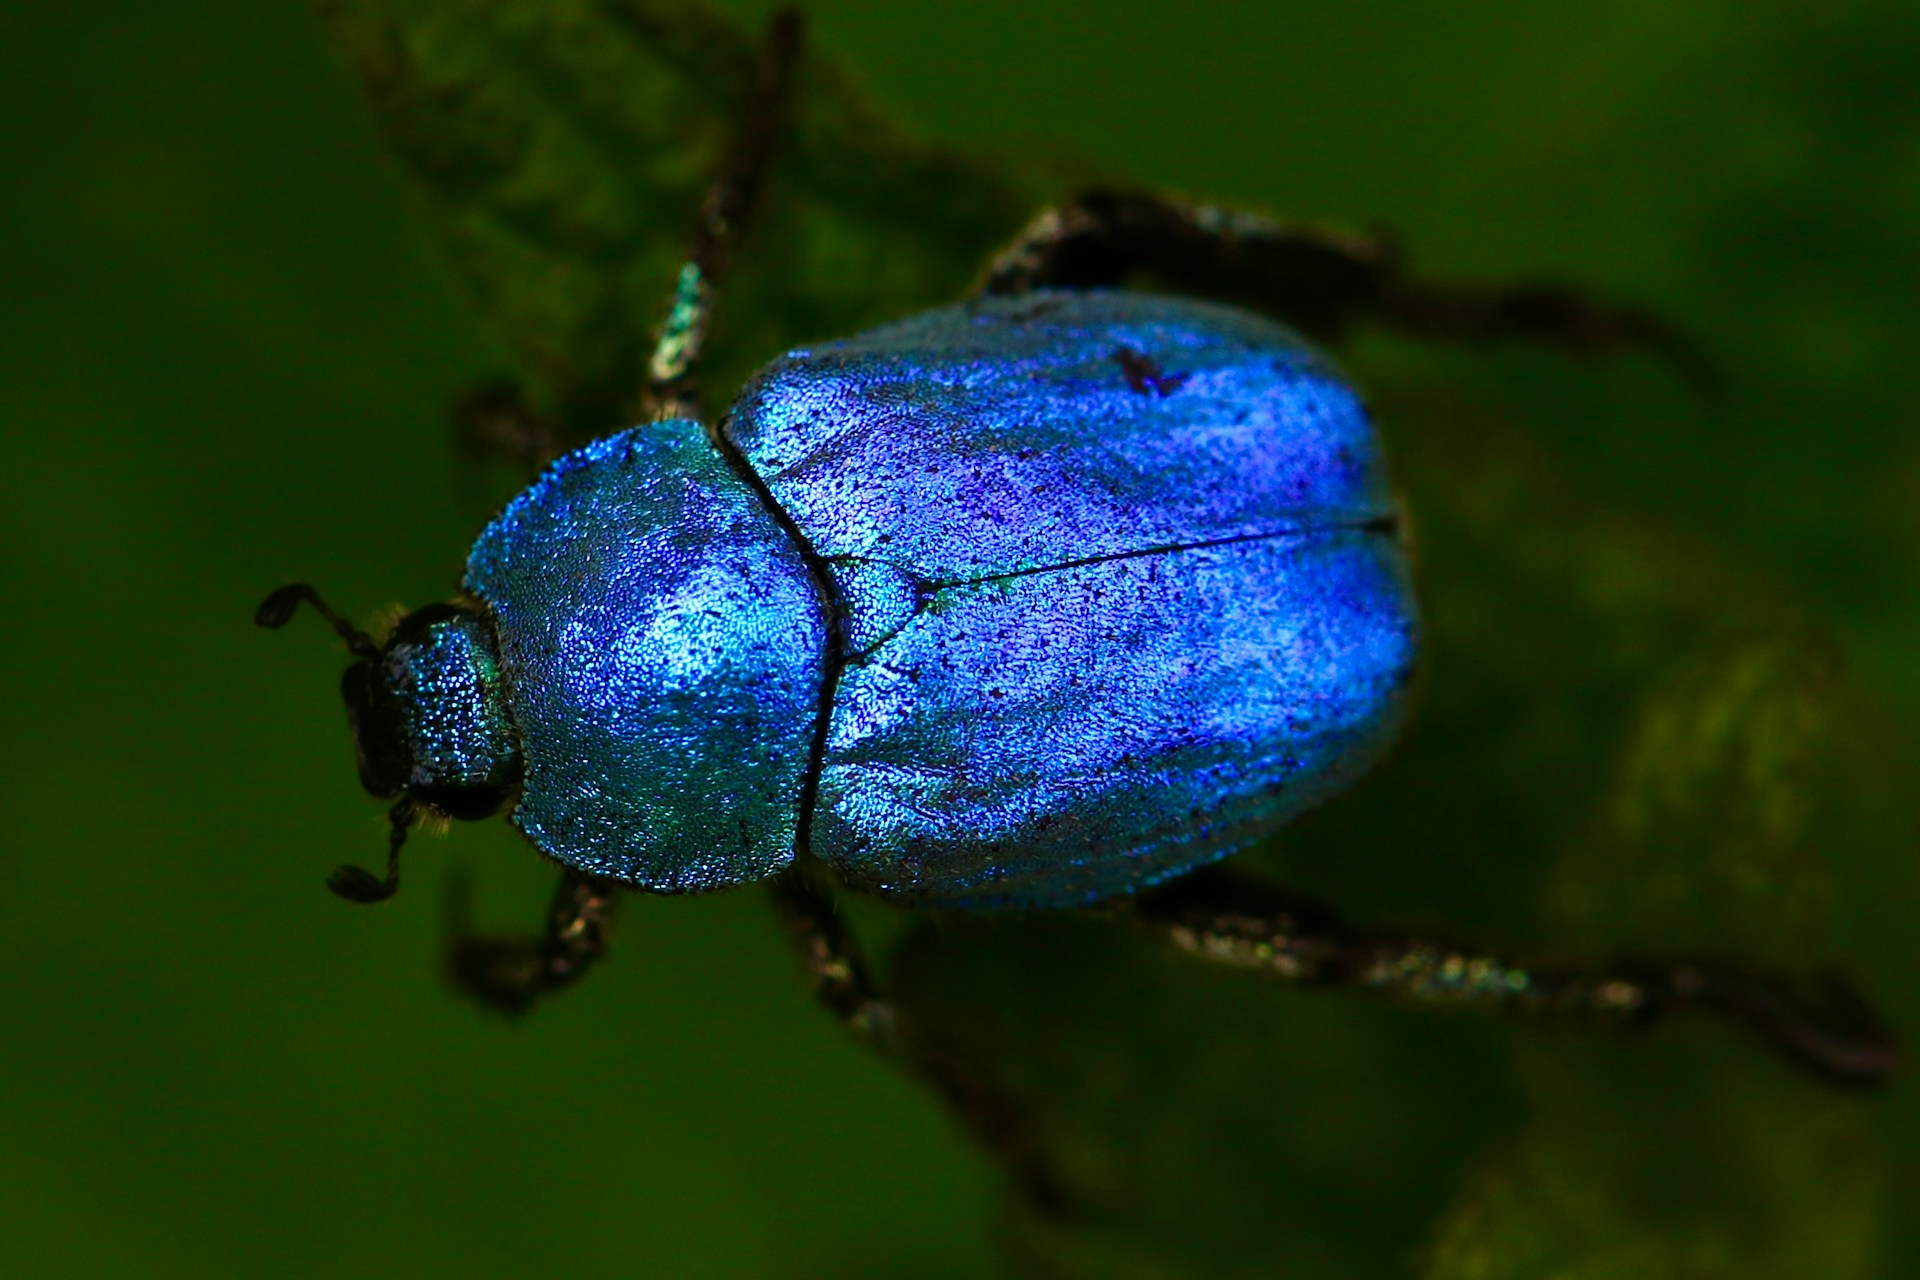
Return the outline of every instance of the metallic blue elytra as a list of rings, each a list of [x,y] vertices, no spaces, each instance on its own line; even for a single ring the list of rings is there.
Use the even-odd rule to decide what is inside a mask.
[[[722,430],[835,579],[855,642],[835,685],[811,824],[811,850],[858,887],[934,906],[1059,906],[1139,888],[1243,846],[1350,783],[1396,733],[1416,647],[1413,606],[1375,436],[1357,396],[1287,328],[1226,306],[1139,294],[1044,292],[941,309],[849,340],[793,352],[761,372],[731,409]]]
[[[465,587],[492,615],[502,699],[525,767],[512,821],[548,856],[656,892],[707,889],[770,876],[806,846],[852,884],[910,903],[955,907],[1072,905],[1139,888],[1240,848],[1344,787],[1372,763],[1397,731],[1418,640],[1405,560],[1373,430],[1353,391],[1289,329],[1231,307],[1131,293],[1048,291],[965,303],[780,358],[752,380],[713,435],[678,419],[632,429],[562,458],[498,517],[473,547]]]

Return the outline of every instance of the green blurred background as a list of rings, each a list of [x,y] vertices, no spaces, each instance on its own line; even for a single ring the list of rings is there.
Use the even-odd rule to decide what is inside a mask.
[[[213,1],[193,6],[10,6],[0,16],[10,67],[0,82],[0,386],[5,388],[7,624],[0,633],[10,873],[0,952],[0,1267],[27,1276],[224,1274],[967,1276],[997,1273],[1009,1237],[1027,1269],[1066,1273],[1370,1275],[1738,1275],[1744,1221],[1784,1275],[1920,1275],[1920,1085],[1841,1101],[1782,1073],[1746,1081],[1744,1048],[1683,1029],[1632,1045],[1315,997],[1253,992],[1326,1053],[1297,1070],[1250,1047],[1181,1106],[1229,1115],[1245,1149],[1140,1155],[1166,1170],[1192,1158],[1250,1194],[1182,1218],[1221,1253],[1161,1223],[1153,1262],[1049,1236],[1005,1211],[996,1174],[922,1091],[852,1046],[808,1001],[759,894],[634,903],[605,969],[521,1027],[481,1018],[437,980],[437,883],[450,862],[473,867],[489,922],[534,922],[550,875],[499,823],[413,849],[407,891],[381,910],[349,910],[319,887],[335,863],[377,858],[382,822],[355,782],[334,688],[342,657],[318,625],[259,635],[248,616],[268,587],[307,578],[351,614],[443,597],[488,506],[455,462],[441,413],[452,390],[506,366],[448,277],[348,72],[305,7]],[[1671,532],[1786,614],[1819,618],[1863,694],[1878,764],[1920,721],[1920,12],[1909,5],[1753,3],[1011,3],[918,7],[826,0],[810,6],[818,40],[927,137],[1291,213],[1396,228],[1435,275],[1574,278],[1657,306],[1705,338],[1731,374],[1729,403],[1703,407],[1642,361],[1585,367],[1545,353],[1427,354],[1369,341],[1350,360],[1394,397],[1454,396],[1519,429],[1596,511]],[[1814,1128],[1804,1144],[1747,1149],[1721,1134],[1700,1159],[1774,1161],[1773,1199],[1735,1195],[1709,1229],[1665,1205],[1688,1186],[1644,1187],[1629,1248],[1601,1229],[1590,1266],[1534,1264],[1472,1232],[1565,1143],[1540,1131],[1542,1054],[1634,1087],[1623,1111],[1685,1149],[1702,1115],[1660,1084],[1689,1037],[1706,1037],[1684,1098],[1729,1099],[1715,1131]],[[1869,815],[1834,874],[1831,943],[1911,1034],[1920,1034],[1912,827]],[[1154,989],[1157,961],[1127,953],[1124,974],[1057,961],[1094,1008],[1178,1042],[1230,978],[1183,974]],[[1471,877],[1376,851],[1314,884],[1402,918]],[[1023,980],[1016,957],[1104,954],[1042,931],[938,939],[991,989]],[[1497,897],[1460,890],[1433,915],[1525,933]],[[1591,1192],[1569,1192],[1543,1216],[1602,1223]],[[1360,1075],[1380,1084],[1327,1105],[1314,1087]],[[1913,772],[1895,758],[1892,795],[1910,799]],[[1135,1081],[1099,1098],[1124,1114]]]

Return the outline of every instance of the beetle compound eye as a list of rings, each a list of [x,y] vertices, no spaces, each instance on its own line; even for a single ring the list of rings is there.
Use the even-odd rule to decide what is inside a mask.
[[[363,787],[372,795],[383,798],[395,797],[406,787],[412,766],[404,735],[403,711],[387,688],[379,662],[365,661],[352,664],[342,675],[341,690],[354,743],[358,769]]]

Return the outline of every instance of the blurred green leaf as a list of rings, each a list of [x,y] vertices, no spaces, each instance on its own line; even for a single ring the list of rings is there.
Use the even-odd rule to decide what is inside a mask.
[[[1628,1044],[1584,1054],[1524,1054],[1533,1115],[1524,1137],[1465,1182],[1459,1202],[1438,1228],[1426,1274],[1430,1280],[1529,1280],[1545,1276],[1581,1280],[1790,1280],[1811,1275],[1840,1280],[1879,1274],[1882,1173],[1858,1100],[1816,1091],[1802,1080],[1729,1062],[1723,1053],[1698,1054],[1654,1074],[1630,1057],[1639,1048]]]
[[[389,141],[413,178],[453,268],[529,377],[537,402],[560,414],[578,438],[620,423],[638,395],[644,359],[711,172],[724,148],[758,52],[758,39],[698,0],[316,0],[340,47],[361,78]],[[801,68],[791,132],[716,318],[708,380],[721,396],[752,368],[794,341],[838,335],[957,294],[995,243],[1008,237],[1036,204],[1031,188],[1000,170],[916,140],[877,112],[831,60],[810,54]]]
[[[1779,967],[1804,965],[1815,953],[1828,916],[1830,889],[1818,842],[1820,812],[1834,788],[1821,785],[1830,766],[1847,760],[1846,689],[1828,649],[1812,640],[1797,640],[1781,630],[1732,639],[1686,660],[1640,696],[1625,727],[1594,829],[1558,866],[1553,914],[1579,937],[1644,949],[1673,946],[1676,938],[1700,952],[1730,954]]]

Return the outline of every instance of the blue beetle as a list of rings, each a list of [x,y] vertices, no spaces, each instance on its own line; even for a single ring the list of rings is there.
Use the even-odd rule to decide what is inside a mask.
[[[938,310],[852,339],[791,352],[757,375],[715,431],[672,418],[615,434],[558,460],[478,537],[467,565],[465,605],[388,663],[378,701],[405,711],[411,789],[431,796],[520,776],[510,820],[545,854],[576,870],[656,893],[712,889],[767,878],[791,864],[802,844],[850,885],[918,905],[1059,907],[1136,889],[1243,846],[1356,777],[1393,737],[1415,655],[1414,606],[1373,432],[1353,392],[1293,335],[1270,321],[1213,304],[1132,294],[1044,292]],[[1127,359],[1169,369],[1159,390],[1135,387]]]
[[[326,615],[356,657],[342,681],[365,788],[394,801],[385,878],[347,866],[329,884],[345,898],[371,902],[394,892],[405,833],[422,810],[470,820],[502,812],[566,873],[542,939],[456,938],[454,971],[473,995],[510,1012],[573,980],[601,953],[606,916],[621,889],[691,893],[769,879],[822,999],[850,1025],[928,1075],[1041,1197],[1055,1194],[1009,1102],[977,1068],[916,1040],[873,983],[822,882],[830,878],[910,906],[1057,909],[1124,897],[1179,876],[1135,914],[1189,952],[1293,979],[1503,1005],[1642,1018],[1683,1002],[1738,1015],[1798,1059],[1842,1081],[1877,1079],[1898,1057],[1892,1040],[1869,1020],[1838,1032],[1795,1010],[1772,983],[1690,966],[1596,975],[1545,972],[1418,940],[1360,935],[1298,905],[1193,873],[1337,793],[1378,760],[1403,722],[1419,639],[1405,545],[1373,429],[1355,391],[1295,330],[1223,302],[1113,290],[1143,266],[1200,294],[1253,301],[1326,333],[1361,315],[1428,338],[1540,337],[1582,351],[1648,345],[1698,374],[1689,350],[1649,317],[1553,289],[1449,290],[1410,282],[1383,243],[1146,194],[1089,193],[1043,213],[992,264],[980,296],[856,336],[793,350],[759,372],[712,428],[696,421],[692,380],[727,248],[753,201],[798,42],[797,19],[777,17],[741,135],[714,185],[649,368],[650,420],[556,458],[476,539],[458,598],[413,612],[380,642],[337,616],[303,583],[270,595],[256,621],[277,628],[304,601]]]

